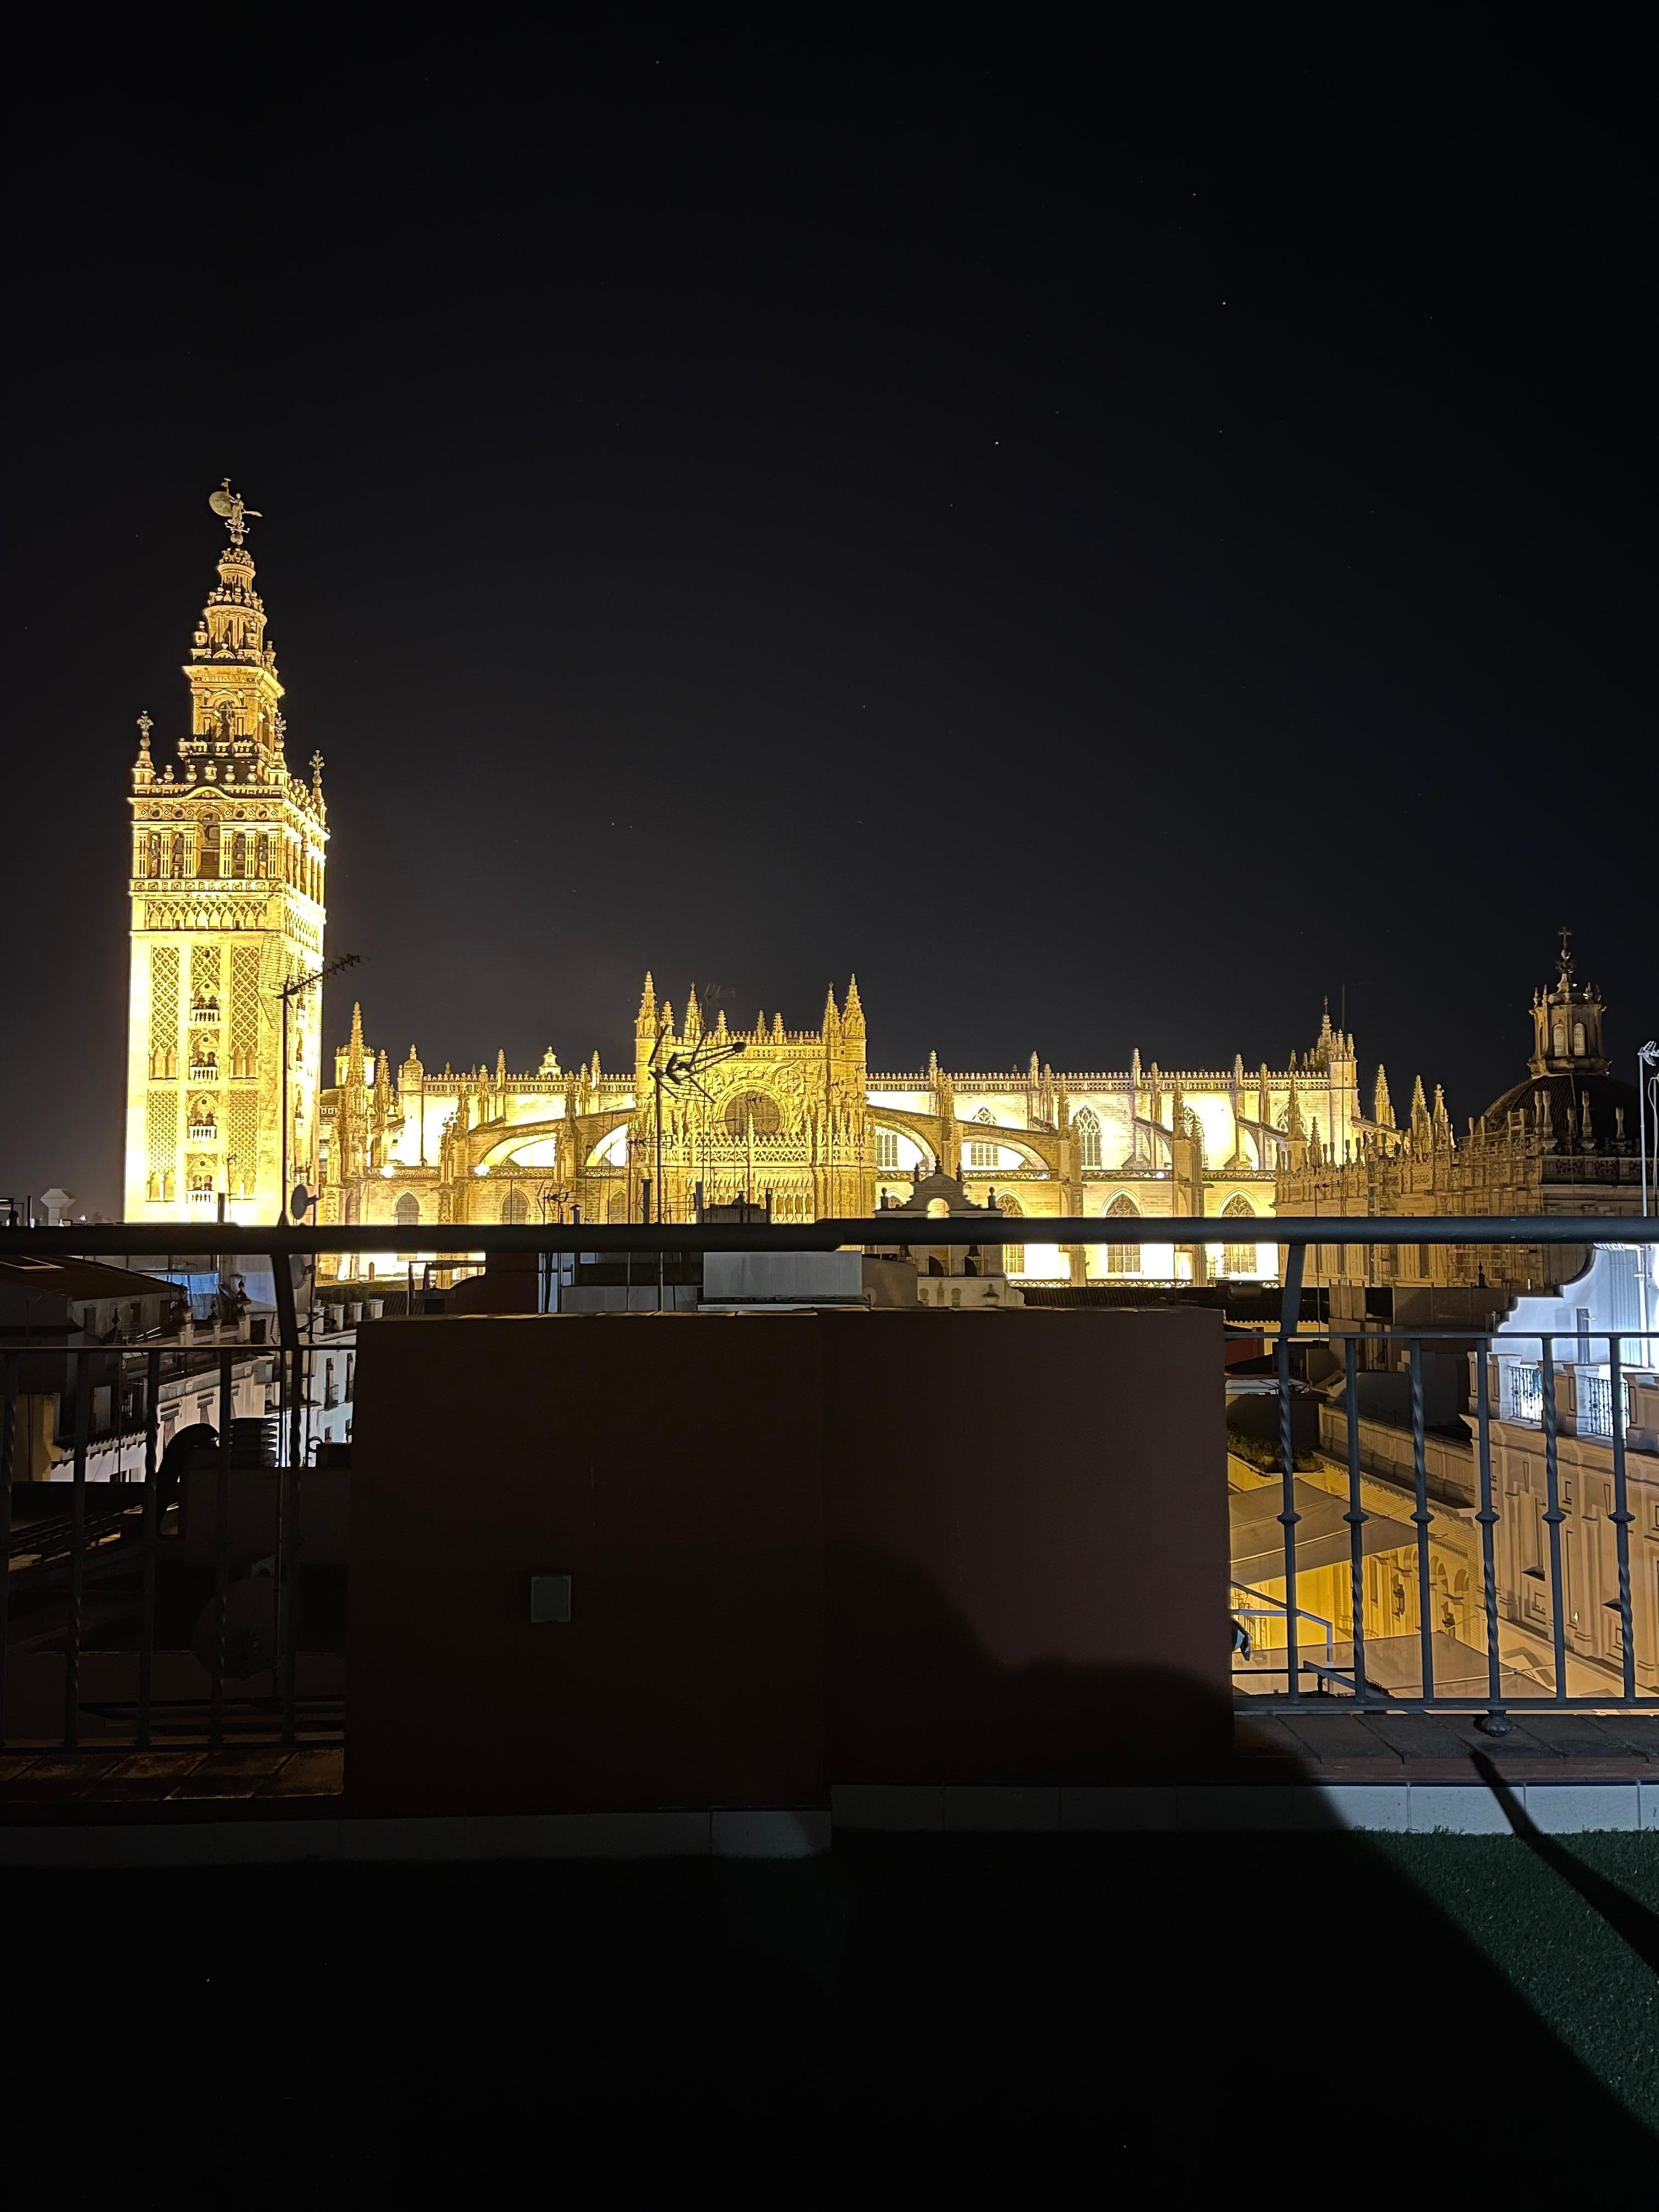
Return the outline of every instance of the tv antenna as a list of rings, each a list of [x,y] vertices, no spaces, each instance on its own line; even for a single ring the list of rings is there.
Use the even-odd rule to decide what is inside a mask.
[[[689,1052],[676,1049],[664,1056],[664,1047],[670,1035],[666,1024],[660,1024],[647,1066],[653,1087],[654,1181],[653,1185],[653,1210],[659,1230],[665,1214],[663,1201],[663,1110],[665,1089],[672,1089],[678,1097],[688,1086],[712,1103],[714,1097],[701,1078],[715,1066],[744,1052],[744,1041],[704,1035]],[[664,1253],[659,1242],[657,1252],[658,1311],[663,1308]]]

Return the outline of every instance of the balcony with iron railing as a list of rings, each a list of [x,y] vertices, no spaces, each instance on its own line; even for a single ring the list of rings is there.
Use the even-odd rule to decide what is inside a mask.
[[[1631,1423],[1632,1377],[1647,1407],[1659,1328],[1576,1329],[1541,1344],[1492,1326],[1437,1331],[1310,1321],[1301,1287],[1308,1245],[1330,1235],[1328,1222],[1277,1218],[1270,1231],[1287,1256],[1277,1326],[1258,1333],[1248,1395],[1230,1378],[1229,1407],[1254,1402],[1264,1414],[1256,1462],[1237,1462],[1217,1425],[1213,1465],[1199,1478],[1228,1498],[1235,1541],[1221,1563],[1191,1551],[1206,1620],[1229,1608],[1250,1637],[1234,1688],[1252,1715],[1462,1713],[1498,1738],[1537,1713],[1659,1712],[1659,1595],[1643,1567],[1642,1532],[1659,1522],[1659,1454]],[[634,1255],[644,1285],[657,1255],[763,1249],[789,1252],[891,1247],[891,1218],[804,1223],[564,1224],[459,1226],[453,1270],[512,1261],[527,1262],[530,1310],[557,1311],[564,1255]],[[277,1289],[285,1463],[303,1469],[316,1414],[339,1395],[295,1307],[289,1257],[381,1251],[386,1225],[281,1231],[211,1222],[216,1191],[188,1193],[191,1245],[246,1267],[253,1253],[267,1256]],[[1659,1224],[1538,1217],[1345,1222],[1348,1241],[1398,1248],[1438,1243],[1580,1248],[1600,1237],[1659,1245]],[[1013,1377],[1030,1346],[1034,1418],[1048,1347],[1080,1325],[1034,1310],[976,1320],[945,1310],[901,1322],[906,1348],[992,1344],[1012,1348]],[[1134,1421],[1186,1435],[1184,1400],[1143,1402],[1131,1377],[1095,1405],[1106,1429],[1079,1428],[1072,1448],[1098,1483],[1118,1481],[1116,1439]],[[61,1231],[0,1231],[0,1254],[51,1248],[128,1255],[170,1249],[167,1230],[118,1224]],[[1386,1463],[1371,1453],[1360,1416],[1360,1375],[1380,1357],[1405,1378],[1399,1456]],[[495,1340],[482,1322],[450,1330],[421,1321],[422,1358],[437,1363]],[[651,1374],[655,1331],[569,1336]],[[1428,1378],[1457,1368],[1468,1378],[1456,1432],[1437,1425]],[[1121,1547],[1099,1559],[1099,1602],[1111,1616],[1139,1569]],[[1045,1222],[1044,1233],[1068,1244],[1100,1244],[1122,1230],[1105,1218]],[[1080,1323],[1091,1347],[1157,1318],[1142,1311],[1102,1311]],[[983,1238],[982,1220],[946,1217],[927,1221],[929,1244],[968,1245]],[[1334,1449],[1318,1424],[1309,1445],[1300,1410],[1310,1395],[1338,1413]],[[76,1642],[87,1624],[47,1612],[31,1632]],[[1224,1321],[1213,1311],[1179,1316],[1189,1344],[1200,1322],[1212,1328],[1218,1367]],[[374,1445],[377,1395],[361,1401],[354,1451]],[[1190,1540],[1184,1523],[1162,1528],[1161,1576]],[[1504,1423],[1530,1430],[1530,1472],[1517,1469]],[[472,1296],[475,1312],[526,1310],[517,1274],[504,1308]],[[1576,1393],[1554,1417],[1553,1382],[1570,1373]],[[1072,1564],[1092,1539],[1075,1529],[1064,1540]],[[670,1328],[692,1346],[682,1298]],[[221,1703],[239,1694],[228,1676],[215,1684]],[[1152,1303],[1183,1307],[1182,1285]],[[398,1449],[421,1449],[418,1421]],[[52,1604],[79,1604],[67,1583]],[[998,1509],[1018,1514],[1018,1486]],[[490,1386],[494,1415],[509,1407]]]

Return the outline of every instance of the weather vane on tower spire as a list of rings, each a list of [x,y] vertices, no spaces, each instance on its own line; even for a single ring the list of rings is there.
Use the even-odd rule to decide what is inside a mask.
[[[232,489],[230,477],[222,479],[222,487],[210,495],[210,505],[213,512],[223,520],[233,543],[240,548],[245,540],[246,519],[260,519],[260,511],[247,508],[243,499]]]

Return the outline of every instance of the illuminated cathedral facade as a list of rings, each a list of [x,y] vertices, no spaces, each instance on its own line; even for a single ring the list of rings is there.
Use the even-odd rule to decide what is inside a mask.
[[[318,756],[307,782],[287,765],[281,684],[246,540],[251,512],[228,485],[211,500],[228,536],[185,665],[191,710],[173,759],[158,767],[145,714],[132,779],[131,951],[125,1217],[133,1222],[278,1220],[287,1189],[306,1184],[321,1224],[385,1224],[385,1267],[465,1244],[454,1233],[475,1223],[681,1221],[742,1198],[786,1223],[872,1214],[939,1170],[1007,1216],[1007,1271],[1031,1280],[1275,1279],[1274,1211],[1388,1212],[1445,1204],[1508,1210],[1537,1162],[1584,1161],[1611,1135],[1589,1174],[1622,1180],[1627,1136],[1615,1100],[1600,1121],[1601,1003],[1577,991],[1567,963],[1553,995],[1540,994],[1533,1098],[1501,1100],[1461,1147],[1441,1103],[1416,1089],[1406,1123],[1397,1127],[1382,1069],[1364,1106],[1354,1040],[1326,1016],[1309,1051],[1282,1064],[1168,1069],[1134,1053],[1119,1067],[1057,1072],[1039,1060],[1006,1070],[887,1069],[870,1064],[866,1012],[855,981],[829,994],[817,1027],[789,1028],[780,1012],[740,1026],[690,992],[677,1002],[645,977],[629,1066],[606,1073],[595,1052],[567,1066],[550,1048],[534,1068],[427,1066],[413,1047],[397,1067],[367,1042],[359,1009],[323,1083],[319,971],[324,965],[328,827]],[[1076,1216],[1106,1216],[1115,1232],[1101,1244],[1065,1245],[1044,1224]],[[1620,1187],[1609,1210],[1633,1210]]]
[[[691,1220],[702,1208],[745,1199],[783,1222],[864,1215],[908,1199],[917,1179],[940,1170],[1008,1217],[1008,1272],[1031,1279],[1202,1279],[1213,1273],[1272,1279],[1279,1266],[1271,1227],[1276,1176],[1313,1144],[1340,1155],[1373,1126],[1360,1110],[1353,1041],[1325,1020],[1313,1048],[1281,1068],[1165,1071],[1134,1054],[1121,1070],[1060,1073],[1038,1061],[1006,1071],[885,1070],[869,1065],[866,1012],[854,979],[840,999],[832,988],[817,1028],[787,1029],[780,1013],[736,1027],[689,994],[677,1006],[647,975],[635,1020],[633,1066],[606,1074],[595,1054],[567,1069],[550,1048],[534,1071],[427,1069],[414,1049],[397,1070],[365,1040],[359,1009],[321,1103],[323,1220],[387,1224],[389,1257],[455,1246],[443,1232],[468,1222]],[[1044,1239],[1045,1220],[1100,1214],[1122,1224],[1112,1242],[1084,1248]]]

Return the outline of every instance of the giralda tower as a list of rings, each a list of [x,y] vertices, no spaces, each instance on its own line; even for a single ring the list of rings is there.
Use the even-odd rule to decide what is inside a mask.
[[[125,1204],[127,1221],[276,1220],[283,1175],[281,988],[323,964],[326,840],[320,756],[313,757],[311,782],[290,774],[284,752],[283,695],[245,538],[253,514],[227,483],[210,501],[229,534],[184,671],[191,693],[190,730],[176,742],[177,765],[152,758],[150,717],[143,714],[132,786],[131,947]],[[289,1025],[289,1177],[315,1183],[320,1065],[320,992],[313,988],[292,998]]]

